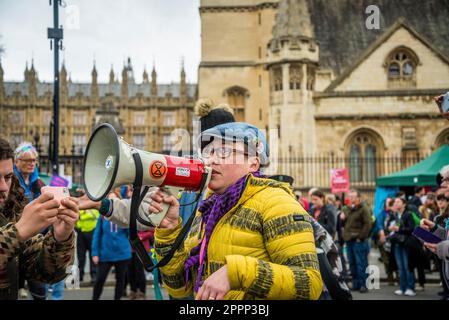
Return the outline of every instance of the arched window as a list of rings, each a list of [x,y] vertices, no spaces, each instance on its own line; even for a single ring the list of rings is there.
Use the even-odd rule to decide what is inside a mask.
[[[315,83],[315,75],[316,69],[314,66],[310,65],[308,65],[307,68],[307,90],[312,91],[314,91]]]
[[[294,64],[290,66],[289,73],[289,78],[290,90],[300,90],[301,88],[301,82],[302,78],[301,69],[301,65],[297,64]]]
[[[438,136],[435,143],[435,147],[438,148],[439,148],[444,145],[449,145],[449,129],[446,129]]]
[[[361,155],[360,148],[358,145],[354,144],[350,147],[349,165],[350,177],[350,181],[353,182],[357,182],[361,181],[362,174],[361,159]]]
[[[277,91],[281,91],[283,90],[282,77],[282,69],[279,67],[273,69],[272,88],[272,90]]]
[[[368,182],[374,182],[376,178],[376,151],[377,151],[375,146],[371,144],[369,144],[365,146],[365,165],[363,166],[364,172],[364,176]]]
[[[239,86],[234,86],[225,90],[224,94],[227,99],[227,102],[234,110],[236,121],[245,122],[245,111],[246,101],[249,97],[249,93],[247,89]]]
[[[366,129],[362,129],[351,135],[346,144],[346,148],[348,156],[348,160],[347,164],[349,169],[350,177],[350,181],[353,183],[374,183],[379,174],[378,169],[380,164],[379,157],[379,151],[382,144],[381,139],[377,134]]]
[[[385,64],[387,69],[388,79],[390,88],[399,88],[416,87],[416,77],[417,67],[419,63],[419,60],[417,56],[413,51],[405,47],[401,47],[394,50],[388,57]]]

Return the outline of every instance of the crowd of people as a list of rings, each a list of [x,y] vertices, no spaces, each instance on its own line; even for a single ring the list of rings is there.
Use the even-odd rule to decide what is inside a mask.
[[[235,122],[231,109],[226,106],[213,106],[210,101],[201,101],[195,110],[201,121],[201,132],[198,139],[199,155],[212,171],[207,193],[203,193],[196,212],[188,193],[179,199],[156,188],[145,195],[139,209],[145,215],[161,213],[164,203],[170,205],[167,214],[156,228],[139,225],[139,237],[149,253],[153,247],[158,262],[171,253],[174,257],[160,268],[161,278],[170,297],[176,299],[218,300],[225,299],[328,299],[330,290],[325,280],[318,250],[317,229],[326,234],[342,262],[341,279],[352,282],[351,290],[366,294],[370,289],[367,283],[370,250],[378,248],[390,285],[397,286],[396,295],[412,296],[426,288],[426,272],[439,271],[443,289],[440,294],[443,300],[449,299],[448,279],[449,241],[445,241],[449,231],[449,165],[441,170],[439,188],[433,189],[417,187],[411,196],[402,191],[386,199],[383,211],[375,216],[372,209],[357,189],[341,195],[327,194],[316,188],[311,189],[306,197],[286,183],[264,175],[263,170],[269,163],[269,149],[264,135],[258,128],[246,123]],[[30,143],[21,143],[14,153],[7,140],[0,139],[0,299],[26,298],[25,281],[33,299],[63,299],[67,268],[77,260],[83,283],[88,260],[93,300],[101,299],[105,281],[113,268],[115,275],[115,298],[146,299],[147,274],[128,240],[132,187],[125,186],[112,190],[107,198],[96,202],[83,195],[83,189],[62,200],[56,200],[52,194],[42,192],[44,184],[38,174],[38,153]],[[424,243],[412,234],[419,225],[444,240],[437,244]],[[193,222],[180,247],[173,248],[187,219]],[[132,289],[127,293],[128,283]]]
[[[384,210],[375,217],[373,211],[367,203],[362,201],[360,193],[352,189],[343,204],[340,196],[331,194],[326,195],[315,187],[308,192],[309,198],[303,197],[301,192],[296,193],[298,200],[321,225],[332,235],[340,250],[342,261],[347,261],[350,269],[344,268],[343,275],[345,279],[352,279],[352,289],[365,293],[369,291],[366,285],[368,258],[371,248],[375,248],[379,251],[380,259],[384,266],[388,284],[392,286],[399,285],[399,289],[393,292],[397,295],[415,296],[417,291],[424,291],[426,283],[426,273],[439,272],[442,290],[439,294],[443,300],[448,300],[448,287],[444,277],[444,259],[433,253],[437,250],[433,245],[424,243],[412,234],[416,228],[426,223],[434,228],[439,227],[448,231],[449,221],[449,190],[444,183],[440,187],[432,189],[421,187],[416,187],[413,194],[408,196],[405,192],[401,191],[385,200]],[[449,166],[441,169],[440,177],[449,177]]]

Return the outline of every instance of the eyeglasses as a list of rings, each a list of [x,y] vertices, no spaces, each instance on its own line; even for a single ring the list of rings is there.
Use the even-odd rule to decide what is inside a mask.
[[[449,198],[444,195],[438,195],[436,199],[438,200],[436,201],[449,201]]]
[[[214,148],[213,146],[207,145],[201,152],[201,157],[205,159],[209,159],[211,157],[215,154],[218,158],[225,159],[230,157],[233,152],[239,153],[248,156],[248,153],[245,152],[241,150],[239,150],[232,148],[223,146]]]
[[[37,159],[19,159],[19,160],[24,162],[28,164],[37,163]]]

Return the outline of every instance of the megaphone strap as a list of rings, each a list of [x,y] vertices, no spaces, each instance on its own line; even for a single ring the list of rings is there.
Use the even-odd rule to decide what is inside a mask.
[[[133,193],[131,201],[130,219],[129,232],[129,236],[130,242],[137,255],[139,259],[142,263],[146,270],[152,269],[154,265],[152,260],[145,248],[142,242],[138,236],[137,229],[137,223],[138,209],[142,199],[141,191],[142,183],[143,172],[143,168],[141,160],[139,153],[134,153],[133,156],[136,171],[135,180],[133,184]]]
[[[143,174],[143,167],[139,153],[134,153],[133,158],[135,163],[136,173],[135,180],[133,184],[133,193],[131,201],[129,232],[129,237],[131,244],[145,269],[149,272],[151,272],[156,268],[164,267],[172,258],[174,254],[184,240],[192,224],[198,207],[199,199],[208,179],[208,173],[203,173],[199,195],[197,196],[195,208],[194,208],[193,212],[177,237],[170,251],[155,265],[154,264],[149,254],[146,250],[142,242],[138,236],[137,229],[137,221],[145,225],[149,223],[140,217],[138,211],[140,204],[148,190],[146,186],[141,194]]]
[[[140,216],[139,212],[137,212],[136,217],[137,221],[142,224],[149,227],[156,227],[151,222],[144,219]],[[142,192],[139,199],[139,206],[142,201],[147,193],[149,189],[149,188],[147,185]]]

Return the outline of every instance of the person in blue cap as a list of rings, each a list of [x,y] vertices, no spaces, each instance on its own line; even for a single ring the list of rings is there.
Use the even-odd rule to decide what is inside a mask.
[[[205,199],[200,204],[191,228],[181,248],[177,250],[168,264],[160,268],[164,283],[170,295],[176,298],[180,298],[193,294],[199,300],[244,299],[318,299],[322,291],[323,285],[320,273],[311,218],[296,200],[295,196],[289,184],[269,179],[262,175],[261,169],[269,164],[269,152],[265,135],[256,127],[246,123],[236,122],[219,125],[202,132],[199,138],[200,152],[201,157],[212,170],[212,176],[208,186],[210,191]],[[155,231],[155,250],[159,260],[163,258],[176,239],[182,228],[182,220],[179,213],[179,202],[175,197],[166,195],[159,190],[152,193],[149,213],[162,212],[162,201],[170,205],[167,215]]]

